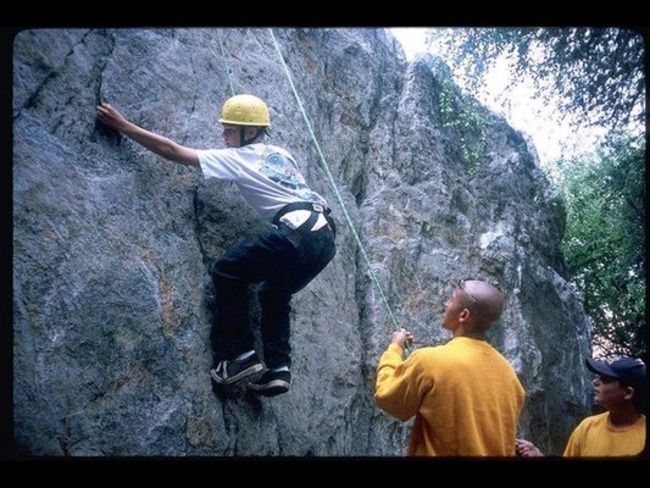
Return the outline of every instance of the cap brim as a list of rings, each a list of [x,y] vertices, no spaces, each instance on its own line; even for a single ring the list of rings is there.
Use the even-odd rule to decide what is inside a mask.
[[[597,374],[607,376],[614,378],[618,378],[618,376],[605,362],[595,360],[591,358],[586,358],[586,364],[589,370]]]

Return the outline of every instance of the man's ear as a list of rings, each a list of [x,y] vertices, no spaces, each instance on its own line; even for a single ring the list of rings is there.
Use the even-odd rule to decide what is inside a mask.
[[[624,399],[627,400],[631,400],[634,396],[635,391],[634,387],[630,386],[626,386],[628,387],[625,387]]]
[[[471,314],[470,310],[468,308],[464,308],[460,313],[458,317],[458,320],[461,321],[467,321]]]

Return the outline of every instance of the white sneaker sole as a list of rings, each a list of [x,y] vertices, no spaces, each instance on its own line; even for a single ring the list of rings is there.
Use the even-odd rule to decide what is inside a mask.
[[[258,391],[262,391],[274,388],[284,388],[288,391],[290,384],[286,381],[279,379],[277,379],[263,384],[251,383],[248,386],[252,389]]]
[[[231,377],[224,379],[218,376],[215,369],[210,369],[210,375],[215,382],[219,384],[231,384],[247,377],[263,370],[264,366],[258,363],[246,369]]]

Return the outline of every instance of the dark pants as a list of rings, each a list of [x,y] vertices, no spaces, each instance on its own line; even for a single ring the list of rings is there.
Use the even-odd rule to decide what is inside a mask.
[[[290,301],[292,295],[303,288],[329,263],[336,253],[334,234],[329,225],[311,233],[304,224],[300,229],[293,230],[281,223],[277,228],[242,242],[227,252],[214,266],[213,276],[216,298],[216,313],[211,336],[215,363],[222,359],[232,360],[242,353],[254,348],[254,337],[249,325],[247,292],[249,284],[262,283],[258,294],[261,307],[261,329],[265,363],[270,369],[290,365],[290,325],[289,321]]]

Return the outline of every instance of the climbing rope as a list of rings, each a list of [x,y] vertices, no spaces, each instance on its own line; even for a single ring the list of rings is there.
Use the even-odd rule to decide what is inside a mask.
[[[231,70],[226,58],[222,39],[219,30],[217,30],[217,36],[219,41],[221,56],[226,69],[231,96],[234,96],[235,94],[231,76]]]
[[[289,70],[286,64],[278,43],[272,29],[268,28],[293,93],[318,153],[323,167],[325,170],[331,186],[342,209],[344,216],[365,261],[369,271],[371,279],[379,292],[381,299],[396,330],[400,330],[398,323],[381,286],[372,268],[368,254],[367,254],[341,195],[335,182],[329,167],[321,149],[309,119],[294,84]]]

